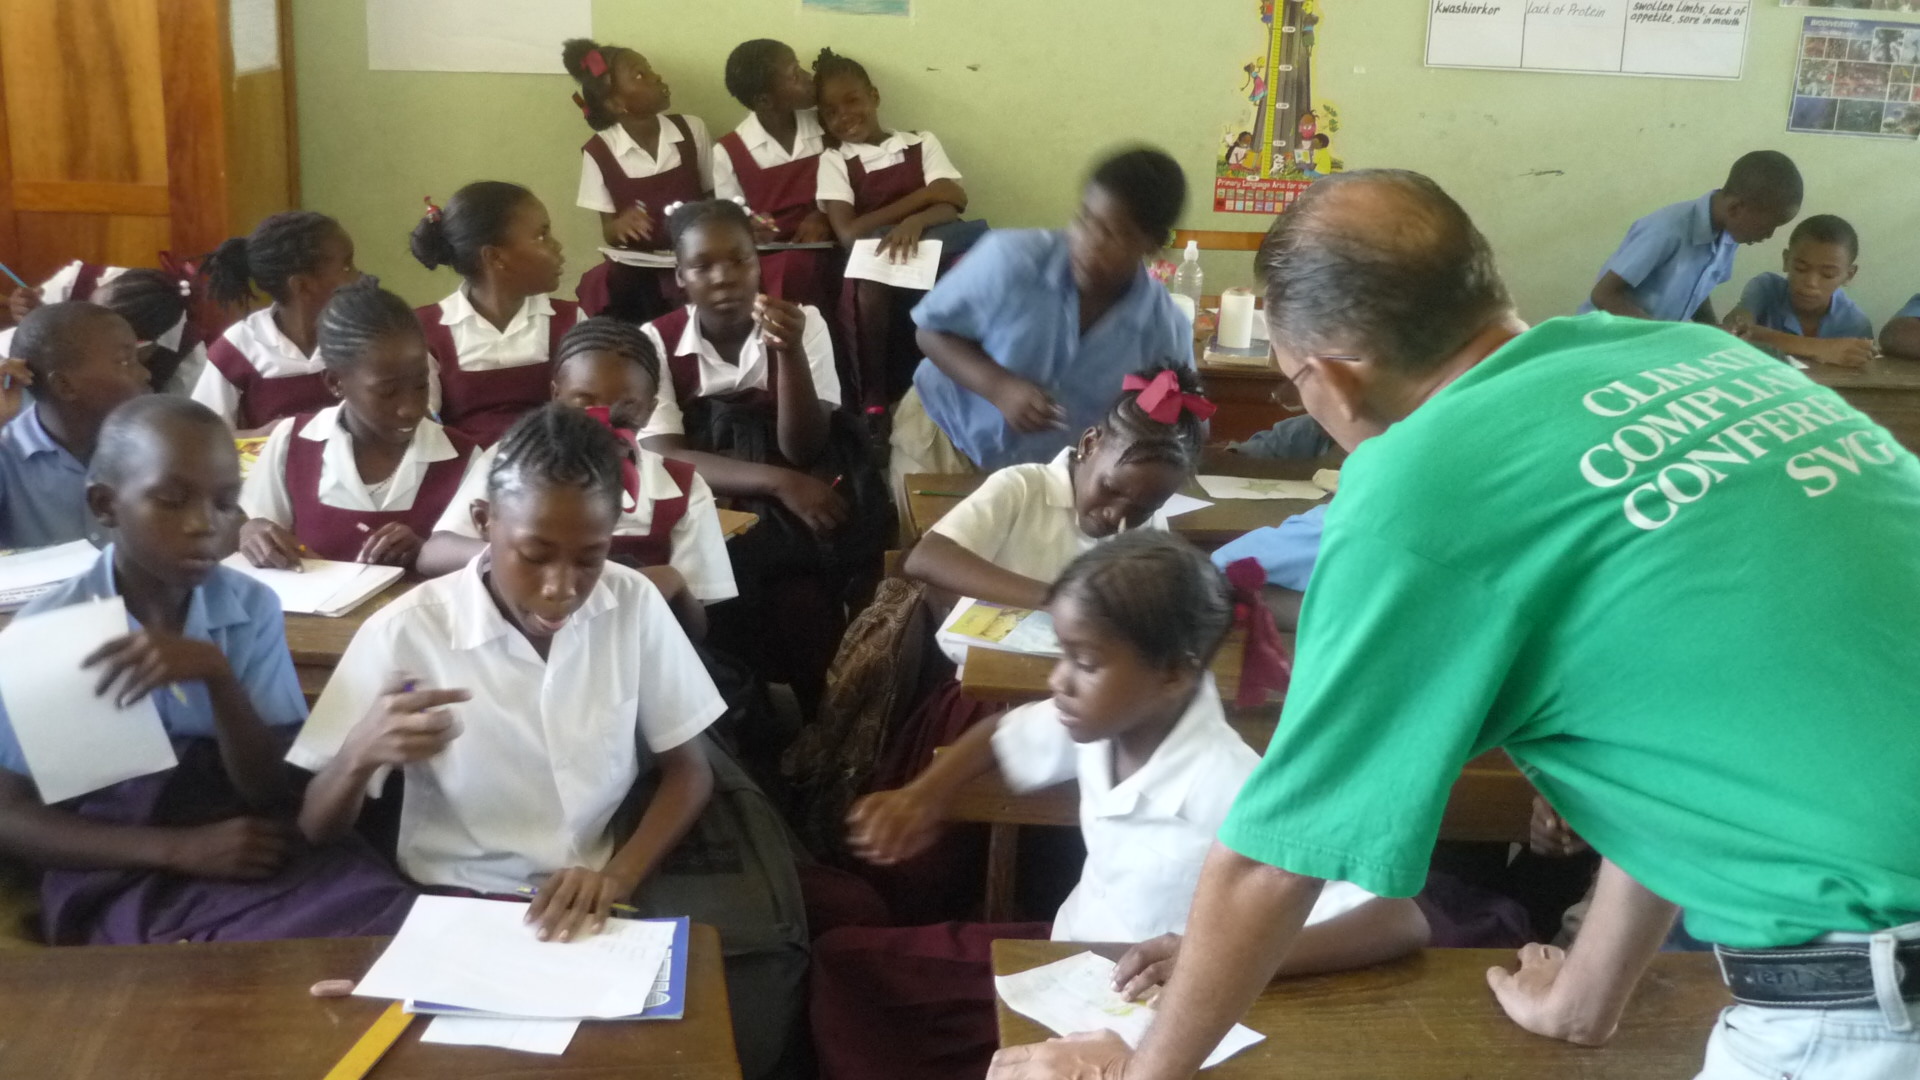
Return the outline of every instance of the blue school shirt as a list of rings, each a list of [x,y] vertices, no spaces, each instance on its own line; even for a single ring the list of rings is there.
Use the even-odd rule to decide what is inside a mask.
[[[1896,313],[1894,318],[1920,318],[1920,294],[1916,294],[1909,302]]]
[[[271,727],[300,725],[307,717],[307,707],[288,651],[281,605],[271,589],[234,570],[221,566],[191,594],[183,636],[211,641],[221,649],[263,723]],[[166,731],[174,738],[213,738],[215,729],[210,697],[203,682],[180,683],[180,698],[165,686],[152,694]],[[21,617],[118,594],[113,571],[113,549],[110,545],[89,570],[22,608]],[[17,774],[31,775],[3,704],[0,700],[0,767]],[[96,674],[75,672],[75,677],[92,680]],[[129,632],[141,628],[129,614]]]
[[[1045,389],[1066,411],[1066,429],[1025,434],[1014,432],[991,402],[957,385],[928,359],[921,362],[913,380],[928,416],[981,471],[993,471],[1012,464],[1044,463],[1103,419],[1120,393],[1123,377],[1158,361],[1193,366],[1192,324],[1142,266],[1127,293],[1082,336],[1079,325],[1079,295],[1071,275],[1066,234],[1056,230],[1005,230],[990,232],[912,311],[917,326],[975,341],[994,361]]]
[[[1636,221],[1597,277],[1596,284],[1610,270],[1628,283],[1641,307],[1655,320],[1689,321],[1718,285],[1730,280],[1738,244],[1730,235],[1713,227],[1710,203],[1717,190],[1698,199],[1666,206]],[[1583,314],[1596,310],[1590,296],[1578,309]]]
[[[1817,334],[1807,335],[1792,305],[1788,279],[1781,273],[1769,272],[1754,276],[1744,289],[1739,305],[1751,315],[1756,325],[1784,333],[1821,338],[1872,338],[1874,333],[1870,318],[1840,289],[1835,290],[1828,311],[1820,322]]]
[[[1302,592],[1306,592],[1319,550],[1325,515],[1330,502],[1289,518],[1278,525],[1260,528],[1242,536],[1217,549],[1212,556],[1213,563],[1223,571],[1233,563],[1249,557],[1256,559],[1266,572],[1268,584]]]
[[[86,466],[50,437],[38,416],[37,403],[31,403],[0,431],[0,548],[28,548],[59,544],[93,535],[95,523],[85,503]]]

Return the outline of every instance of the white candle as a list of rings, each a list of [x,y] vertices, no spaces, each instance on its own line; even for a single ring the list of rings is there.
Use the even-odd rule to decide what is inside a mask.
[[[1220,345],[1227,348],[1248,348],[1251,343],[1253,322],[1255,314],[1254,298],[1251,292],[1242,288],[1230,288],[1222,295],[1217,335]]]

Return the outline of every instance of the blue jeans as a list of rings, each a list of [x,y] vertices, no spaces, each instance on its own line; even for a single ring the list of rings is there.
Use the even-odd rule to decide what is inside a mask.
[[[1912,923],[1873,935],[1834,933],[1820,940],[1827,942],[1885,942],[1886,953],[1874,955],[1875,982],[1882,987],[1880,1006],[1867,1008],[1775,1008],[1736,1004],[1722,1012],[1709,1040],[1704,1065],[1696,1080],[1912,1080],[1920,1075],[1920,1003],[1900,1001],[1894,989],[1892,942],[1920,940],[1920,923]]]

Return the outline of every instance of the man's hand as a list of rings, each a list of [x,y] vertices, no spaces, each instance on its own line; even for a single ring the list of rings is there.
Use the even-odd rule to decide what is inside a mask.
[[[1528,1031],[1551,1038],[1593,1046],[1603,1045],[1613,1034],[1612,1027],[1603,1033],[1581,1032],[1567,1021],[1553,999],[1553,989],[1566,963],[1565,950],[1550,945],[1528,944],[1518,951],[1520,967],[1515,973],[1500,967],[1489,968],[1487,980],[1499,1004],[1514,1022]]]
[[[1119,1035],[1109,1031],[1077,1034],[1040,1043],[1002,1049],[993,1058],[986,1080],[1124,1080],[1133,1054]]]

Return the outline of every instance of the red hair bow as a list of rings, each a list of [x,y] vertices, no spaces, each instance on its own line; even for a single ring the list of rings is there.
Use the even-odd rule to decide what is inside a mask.
[[[1137,375],[1126,375],[1123,380],[1123,391],[1138,391],[1137,404],[1150,419],[1162,424],[1171,425],[1177,422],[1182,411],[1190,412],[1197,420],[1206,421],[1216,412],[1217,406],[1202,395],[1182,393],[1177,372],[1166,368],[1150,379]]]
[[[638,468],[639,450],[632,429],[614,423],[611,408],[604,406],[593,406],[583,410],[591,417],[614,434],[630,452],[622,455],[621,464],[622,482],[627,498],[626,510],[630,511],[638,507],[640,480]]]
[[[1224,572],[1235,598],[1235,623],[1245,631],[1241,676],[1235,704],[1240,708],[1251,708],[1264,704],[1272,692],[1284,693],[1290,681],[1291,662],[1271,614],[1261,601],[1261,591],[1267,580],[1266,572],[1256,558],[1248,557],[1230,563]]]
[[[439,222],[442,218],[442,209],[434,204],[430,195],[422,197],[426,208],[425,216],[428,221]]]
[[[608,66],[600,50],[595,49],[587,52],[582,58],[582,66],[591,76],[598,77],[604,76],[608,70]]]

